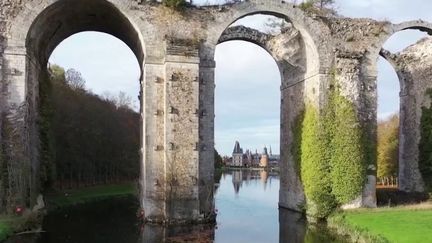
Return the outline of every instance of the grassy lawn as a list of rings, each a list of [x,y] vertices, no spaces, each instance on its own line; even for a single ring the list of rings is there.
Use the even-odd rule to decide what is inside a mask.
[[[113,185],[104,185],[78,189],[59,191],[52,193],[46,194],[46,199],[49,207],[60,207],[78,204],[107,198],[112,197],[128,195],[133,195],[137,194],[137,189],[135,183],[127,183],[129,184]]]
[[[395,242],[399,243],[405,242],[409,243],[414,242],[418,243],[427,242],[432,242],[432,203],[428,203],[412,206],[389,208],[353,210],[344,212],[344,219],[345,223],[356,228],[364,231],[371,235],[379,236],[379,235],[391,242]]]

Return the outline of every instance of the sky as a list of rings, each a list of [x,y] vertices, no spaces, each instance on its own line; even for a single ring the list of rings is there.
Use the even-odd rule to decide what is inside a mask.
[[[230,155],[237,139],[244,149],[248,149],[262,151],[264,146],[271,147],[275,154],[279,154],[279,141],[280,75],[275,62],[268,53],[261,48],[251,43],[240,41],[231,41],[218,45],[215,58],[217,64],[216,71],[216,105],[215,135],[216,149],[223,155]],[[98,94],[109,92],[113,94],[123,91],[130,95],[135,101],[135,106],[138,107],[139,79],[140,71],[138,63],[132,51],[121,41],[109,35],[95,32],[83,32],[72,36],[65,40],[56,48],[51,56],[50,61],[67,69],[72,68],[80,71],[85,79],[87,88]],[[381,20],[389,20],[395,23],[411,20],[420,19],[432,22],[432,1],[418,0],[362,0],[358,1],[348,0],[336,0],[336,8],[341,15],[352,17],[366,17]],[[378,83],[378,119],[383,119],[399,111],[399,81],[392,67],[385,60],[380,59],[378,63],[379,70]],[[403,31],[390,38],[384,47],[393,52],[400,51],[427,35],[418,31]],[[262,29],[266,17],[256,15],[239,20],[239,24]],[[224,1],[195,0],[194,3],[219,3]]]

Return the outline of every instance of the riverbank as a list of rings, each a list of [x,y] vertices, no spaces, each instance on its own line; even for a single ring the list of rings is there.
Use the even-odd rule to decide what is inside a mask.
[[[54,191],[46,194],[46,200],[49,210],[63,207],[101,200],[114,197],[118,197],[132,195],[137,195],[138,191],[137,187],[135,183],[124,183],[126,184],[110,185],[103,185],[78,189],[63,190],[59,191]]]
[[[341,234],[350,236],[353,242],[396,242],[401,243],[408,242],[432,242],[432,232],[431,228],[432,222],[432,201],[419,204],[395,207],[391,207],[372,209],[362,209],[348,210],[335,214],[328,219],[329,227],[336,229],[340,235]]]
[[[13,233],[14,229],[13,231],[14,220],[12,220],[8,217],[2,216],[0,216],[0,242],[4,240],[10,236]]]
[[[66,207],[103,200],[115,197],[122,197],[134,195],[137,195],[137,188],[135,183],[124,183],[126,184],[112,185],[103,185],[78,189],[60,190],[53,191],[46,193],[45,198],[46,208],[48,211]],[[36,220],[34,215],[20,216],[0,216],[0,243],[15,233],[33,229],[40,226],[34,221]]]
[[[27,212],[26,214],[22,216],[0,215],[0,242],[2,242],[17,232],[21,232],[29,230],[34,228],[38,228],[39,226],[40,221],[37,220],[41,219],[35,214],[30,213],[32,212]]]

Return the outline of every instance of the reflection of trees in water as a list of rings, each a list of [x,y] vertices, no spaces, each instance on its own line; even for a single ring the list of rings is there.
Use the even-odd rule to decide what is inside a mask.
[[[109,243],[119,242],[128,243],[177,242],[192,242],[201,243],[214,242],[217,234],[232,234],[232,231],[219,231],[216,234],[216,225],[212,224],[193,226],[188,225],[184,226],[177,226],[165,227],[147,224],[142,226],[141,230],[136,214],[139,207],[137,200],[133,197],[112,199],[91,203],[85,204],[54,212],[50,212],[45,219],[43,229],[49,232],[32,239],[28,239],[29,235],[19,236],[24,238],[14,238],[9,242],[40,242],[46,243],[69,242],[103,242]],[[279,242],[345,242],[335,238],[325,227],[307,224],[305,217],[301,214],[284,209],[279,209]],[[237,178],[245,184],[244,179],[254,180],[258,183],[261,183],[261,171],[245,171],[230,171],[221,176],[237,174]],[[248,231],[253,229],[245,229],[237,234],[248,234]],[[230,219],[218,223],[226,224],[230,224]],[[269,183],[272,176],[268,173]],[[260,218],[253,218],[259,223]]]
[[[215,238],[215,230],[216,226],[213,224],[206,224],[202,225],[191,225],[177,226],[165,227],[154,225],[145,225],[142,233],[140,242],[144,243],[163,242],[176,243],[185,242],[208,243],[214,242]]]

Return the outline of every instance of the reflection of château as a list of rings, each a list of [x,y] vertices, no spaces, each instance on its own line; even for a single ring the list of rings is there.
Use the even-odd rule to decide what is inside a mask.
[[[273,177],[278,178],[278,173],[276,172],[269,171],[264,169],[256,170],[246,170],[236,169],[231,171],[229,171],[225,173],[230,173],[232,176],[232,181],[234,189],[235,194],[238,194],[243,184],[244,183],[248,184],[252,182],[253,183],[257,183],[257,182],[263,185],[265,191],[267,187],[268,182],[271,186],[271,182]]]
[[[242,167],[273,167],[278,166],[280,157],[279,155],[273,155],[272,153],[271,146],[268,154],[267,147],[264,147],[262,153],[259,155],[256,149],[254,154],[249,149],[244,153],[238,141],[236,141],[235,144],[232,155],[232,158],[227,165],[231,166]]]

